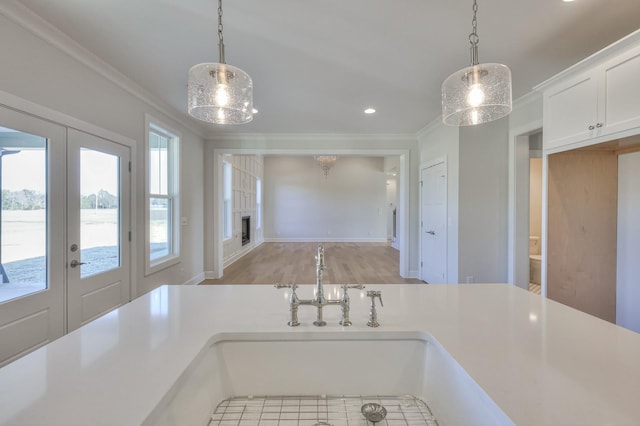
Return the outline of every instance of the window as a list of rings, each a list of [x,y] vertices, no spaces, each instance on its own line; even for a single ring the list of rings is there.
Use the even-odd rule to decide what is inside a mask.
[[[147,262],[146,273],[149,274],[178,262],[179,257],[179,136],[165,126],[152,121],[148,116],[147,119],[147,201],[146,206],[147,230]]]
[[[230,163],[223,160],[222,166],[223,202],[222,206],[223,230],[223,239],[227,240],[232,238],[232,167]]]
[[[260,229],[262,226],[262,186],[261,179],[257,177],[256,184],[256,229]]]

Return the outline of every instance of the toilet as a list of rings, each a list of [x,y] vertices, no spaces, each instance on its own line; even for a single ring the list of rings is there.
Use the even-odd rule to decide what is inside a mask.
[[[529,262],[530,268],[529,279],[530,283],[541,285],[541,254],[540,237],[536,236],[530,236],[529,243]]]

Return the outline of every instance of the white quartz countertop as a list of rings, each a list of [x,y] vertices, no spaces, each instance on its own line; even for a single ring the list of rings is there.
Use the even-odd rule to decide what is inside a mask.
[[[509,285],[498,284],[448,285],[394,285],[367,285],[367,289],[382,290],[384,307],[377,309],[381,328],[367,328],[368,302],[364,291],[350,290],[352,327],[339,327],[340,309],[325,309],[326,328],[312,326],[315,310],[302,306],[298,315],[303,325],[293,328],[286,325],[289,315],[285,291],[262,285],[208,286],[163,286],[30,354],[0,369],[0,424],[93,425],[134,425],[142,422],[210,339],[218,333],[255,332],[326,333],[418,331],[431,333],[516,424],[595,424],[640,425],[640,335]],[[301,299],[312,296],[313,286],[301,286],[298,292]],[[334,298],[338,290],[335,286],[325,286],[325,295]]]

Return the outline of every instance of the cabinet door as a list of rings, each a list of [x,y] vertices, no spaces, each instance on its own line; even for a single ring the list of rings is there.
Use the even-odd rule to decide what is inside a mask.
[[[603,131],[608,134],[626,130],[640,125],[640,48],[636,48],[608,63],[604,67],[604,112],[605,116],[602,121],[604,126]]]
[[[598,73],[594,72],[580,75],[546,90],[544,96],[544,149],[550,149],[587,139],[595,135],[598,118]]]

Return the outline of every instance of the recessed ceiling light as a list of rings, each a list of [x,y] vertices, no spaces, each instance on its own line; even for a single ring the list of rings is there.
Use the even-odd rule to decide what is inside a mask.
[[[259,112],[258,109],[254,108],[253,107],[252,112],[253,114],[257,114]]]
[[[377,111],[373,108],[368,108],[364,110],[364,113],[367,114],[372,114],[376,112]]]
[[[572,2],[576,0],[574,0],[561,0],[564,2]]]

